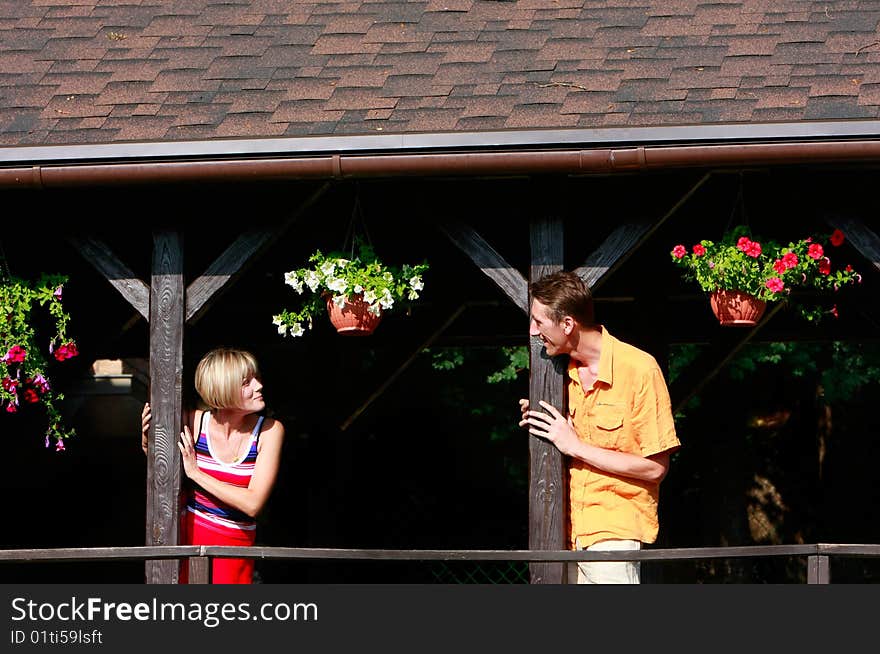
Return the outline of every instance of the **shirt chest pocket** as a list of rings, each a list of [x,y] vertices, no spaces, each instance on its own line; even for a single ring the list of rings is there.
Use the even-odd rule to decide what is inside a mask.
[[[611,449],[617,448],[620,444],[623,432],[624,416],[624,406],[599,404],[593,407],[589,415],[590,433],[592,443],[600,447]]]

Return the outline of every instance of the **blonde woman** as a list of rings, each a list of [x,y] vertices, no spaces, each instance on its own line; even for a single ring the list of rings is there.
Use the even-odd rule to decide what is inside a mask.
[[[185,513],[181,527],[181,544],[251,546],[255,542],[256,518],[267,502],[277,478],[285,429],[280,421],[266,417],[258,364],[254,356],[247,351],[225,347],[211,350],[200,360],[195,373],[195,388],[206,408],[194,411],[192,427],[185,425],[178,444],[181,454],[184,471],[190,482]],[[212,583],[250,584],[253,578],[253,559],[214,558],[212,564]],[[151,415],[148,403],[142,412],[142,445],[145,453]],[[181,583],[187,583],[187,570],[181,570]]]

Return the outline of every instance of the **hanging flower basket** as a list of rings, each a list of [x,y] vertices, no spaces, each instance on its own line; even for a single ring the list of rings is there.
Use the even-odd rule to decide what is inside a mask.
[[[382,310],[380,306],[378,314],[370,311],[370,306],[363,298],[363,293],[345,299],[341,306],[334,302],[332,294],[324,294],[330,321],[340,334],[353,335],[371,335],[382,319]]]
[[[817,304],[808,305],[793,302],[790,293],[798,289],[835,293],[843,286],[861,282],[861,275],[850,266],[834,269],[827,253],[830,247],[836,248],[844,243],[844,235],[839,229],[826,236],[811,236],[782,246],[772,241],[752,241],[745,226],[739,226],[723,236],[720,242],[704,240],[694,245],[689,252],[684,245],[676,245],[670,253],[673,263],[683,269],[683,276],[698,283],[704,292],[710,293],[710,305],[722,325],[752,326],[760,319],[769,301],[792,301],[801,316],[809,321],[816,321],[827,315],[839,316],[836,304],[827,308]]]
[[[62,362],[79,355],[76,344],[67,334],[67,325],[70,319],[62,304],[62,289],[67,277],[58,275],[44,275],[35,283],[0,273],[0,413],[13,415],[39,406],[44,410],[48,425],[45,435],[46,448],[54,439],[56,452],[65,450],[64,440],[74,435],[74,430],[65,428],[56,402],[64,399],[63,394],[56,392],[49,378],[49,361],[44,351],[44,347],[55,361]],[[38,305],[47,308],[54,334],[45,341],[35,325],[44,322],[32,315]]]
[[[404,265],[400,268],[389,266],[378,259],[372,247],[358,239],[354,239],[353,252],[348,255],[338,252],[323,254],[319,249],[309,259],[312,267],[293,270],[284,275],[285,283],[292,287],[297,294],[309,294],[308,298],[298,311],[286,310],[272,317],[280,335],[301,336],[311,327],[316,316],[328,311],[339,333],[371,335],[385,312],[416,300],[424,287],[422,276],[428,268],[428,264]]]
[[[721,326],[755,326],[766,310],[766,302],[748,294],[735,290],[717,290],[710,293],[710,305]]]

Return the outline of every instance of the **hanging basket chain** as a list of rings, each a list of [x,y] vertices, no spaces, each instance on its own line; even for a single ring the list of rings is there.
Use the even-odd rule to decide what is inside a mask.
[[[372,248],[372,243],[364,216],[360,195],[360,191],[356,190],[354,202],[351,216],[343,244],[342,251],[350,253],[350,258],[354,259],[355,255],[355,251],[359,238],[359,234],[363,234],[368,245]]]
[[[2,267],[0,267],[0,281],[6,281],[11,279],[12,277],[5,251],[3,247],[2,240],[0,240],[0,263],[2,263]]]
[[[735,217],[738,209],[740,216],[740,224],[749,227],[749,219],[746,212],[744,194],[744,182],[743,173],[740,171],[737,193],[730,215],[724,229],[723,233],[728,233],[733,226]]]

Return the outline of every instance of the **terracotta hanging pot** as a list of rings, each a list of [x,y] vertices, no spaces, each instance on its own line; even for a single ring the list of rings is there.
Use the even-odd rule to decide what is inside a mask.
[[[755,297],[737,290],[715,290],[710,295],[710,304],[713,311],[722,326],[754,326],[763,315],[766,308],[766,302]]]
[[[328,313],[331,322],[339,333],[350,335],[371,335],[382,319],[382,311],[377,315],[368,311],[369,304],[362,300],[362,294],[351,299],[347,299],[341,308],[334,303],[331,295],[326,295]]]

